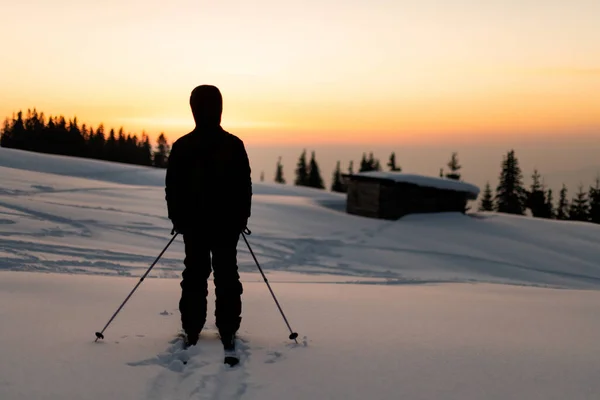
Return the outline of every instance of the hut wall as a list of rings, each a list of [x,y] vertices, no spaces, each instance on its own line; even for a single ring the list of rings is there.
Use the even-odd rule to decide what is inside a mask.
[[[352,180],[348,182],[347,199],[347,213],[377,218],[379,217],[379,206],[380,182],[363,181],[354,181]]]
[[[399,182],[399,183],[381,180],[349,179],[348,184],[346,211],[350,214],[360,215],[369,217],[393,220],[398,219],[405,215],[415,213],[458,212],[465,212],[467,203],[467,193],[420,186],[415,184]]]

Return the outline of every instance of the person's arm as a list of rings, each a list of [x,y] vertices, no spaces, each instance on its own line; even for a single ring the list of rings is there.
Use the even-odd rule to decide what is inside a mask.
[[[168,217],[172,222],[176,230],[180,228],[181,220],[179,217],[181,214],[181,205],[180,196],[182,175],[183,171],[181,167],[181,157],[179,147],[177,143],[174,143],[169,155],[165,181],[165,197],[167,204]]]
[[[240,201],[241,214],[244,221],[240,221],[246,224],[251,215],[252,195],[252,190],[251,169],[249,159],[243,141],[239,141],[237,156],[238,160],[238,169]],[[242,230],[247,226],[243,226]]]

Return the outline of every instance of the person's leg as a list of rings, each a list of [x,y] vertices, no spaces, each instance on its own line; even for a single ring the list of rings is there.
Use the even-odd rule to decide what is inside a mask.
[[[238,271],[237,258],[237,245],[239,238],[239,233],[229,233],[220,233],[213,236],[212,245],[213,265],[216,302],[216,307],[215,311],[216,323],[218,329],[224,346],[229,349],[233,344],[233,340],[240,326],[241,322],[242,305],[241,298],[243,289]]]
[[[182,327],[186,334],[190,345],[196,344],[198,337],[206,322],[207,306],[208,285],[207,281],[211,272],[211,265],[210,248],[205,238],[198,235],[184,235],[185,253],[185,258],[184,262],[185,268],[182,274],[182,280],[180,285],[182,290],[179,306],[181,317]]]

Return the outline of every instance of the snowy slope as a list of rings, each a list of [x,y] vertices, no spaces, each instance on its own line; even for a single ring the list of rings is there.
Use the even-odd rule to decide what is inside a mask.
[[[250,224],[253,234],[250,239],[266,269],[270,271],[300,272],[319,279],[332,275],[359,280],[377,278],[399,283],[432,282],[488,282],[575,288],[597,288],[600,283],[600,226],[581,223],[548,221],[489,213],[473,216],[454,214],[408,216],[399,221],[382,221],[344,214],[344,196],[323,191],[272,184],[255,183],[253,209]],[[52,156],[0,149],[0,244],[1,268],[14,270],[57,271],[103,274],[138,275],[149,265],[169,239],[170,224],[167,218],[164,197],[164,171],[104,162]],[[178,239],[153,272],[154,276],[178,277],[181,267],[182,243]],[[247,250],[240,245],[241,271],[256,271]]]
[[[344,196],[304,188],[256,183],[250,241],[294,329],[300,334],[299,345],[287,340],[288,331],[243,242],[238,246],[245,293],[241,336],[242,364],[231,371],[222,366],[222,352],[210,317],[200,345],[183,354],[170,342],[179,327],[177,307],[183,248],[178,238],[150,276],[176,279],[147,279],[105,333],[106,339],[94,344],[94,332],[100,330],[170,238],[163,191],[164,170],[0,149],[0,399],[231,399],[235,400],[294,399],[597,399],[600,391],[597,305],[600,299],[600,226],[580,223],[548,221],[488,213],[466,216],[454,214],[408,216],[399,221],[380,221],[344,214]],[[182,356],[190,361],[184,368],[179,360]],[[209,314],[213,314],[212,290]]]

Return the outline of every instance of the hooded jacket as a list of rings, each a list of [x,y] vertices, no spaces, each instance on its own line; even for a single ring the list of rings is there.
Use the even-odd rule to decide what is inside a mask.
[[[241,232],[246,226],[247,221],[251,214],[252,183],[249,161],[243,142],[236,136],[224,130],[220,126],[208,129],[196,129],[174,142],[170,153],[166,175],[166,198],[169,217],[178,231],[186,233],[196,229],[209,229],[220,228]]]

